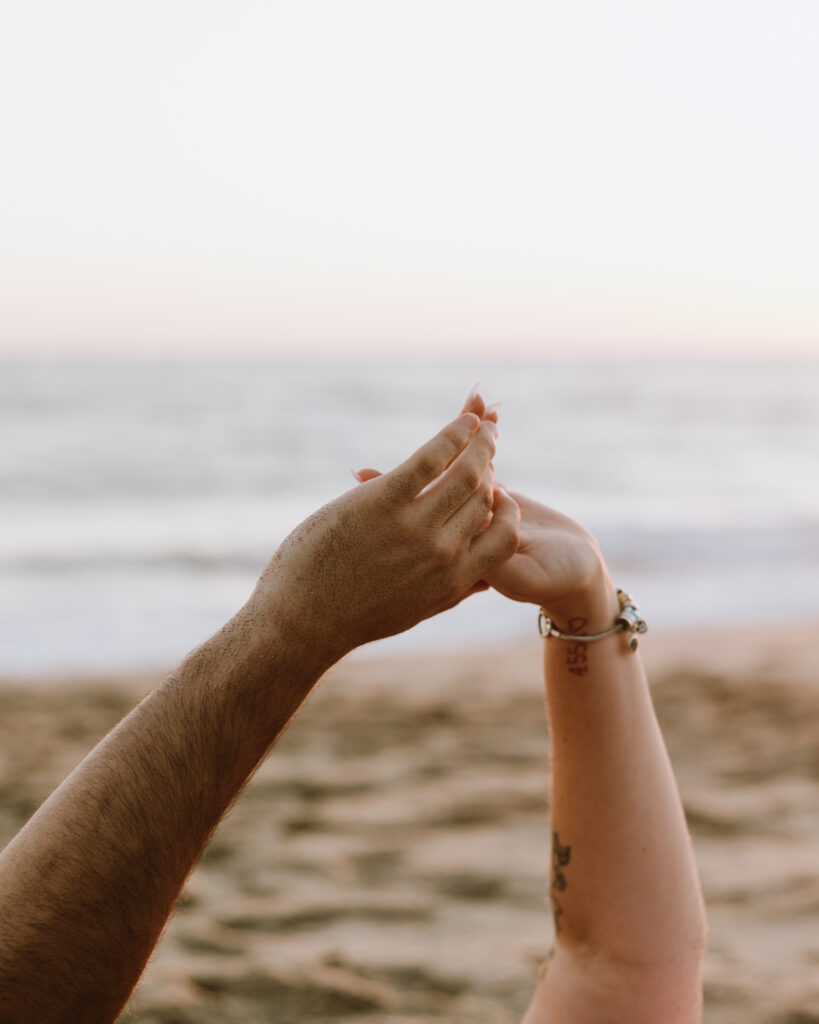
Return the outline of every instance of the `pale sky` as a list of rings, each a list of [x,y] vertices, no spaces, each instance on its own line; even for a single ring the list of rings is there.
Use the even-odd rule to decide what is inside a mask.
[[[530,356],[605,352],[819,354],[819,4],[814,0],[645,2],[510,0],[139,0],[27,0],[5,6],[0,38],[0,355],[169,355],[486,354]]]

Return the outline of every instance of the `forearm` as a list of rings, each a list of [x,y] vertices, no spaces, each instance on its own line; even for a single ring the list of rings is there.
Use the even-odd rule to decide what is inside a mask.
[[[623,964],[654,966],[698,962],[703,950],[704,914],[690,840],[673,773],[654,713],[639,653],[629,653],[622,633],[581,645],[558,639],[545,640],[545,667],[553,756],[552,808],[553,856],[552,889],[558,946],[582,948]],[[612,623],[618,607],[611,586],[599,595],[594,606],[573,617],[572,631],[594,633]]]
[[[0,1022],[103,1022],[113,1020],[127,998],[169,914],[185,878],[217,822],[324,670],[358,645],[396,633],[457,603],[517,548],[519,510],[509,495],[493,494],[491,461],[495,450],[496,423],[465,411],[393,470],[333,500],[300,524],[283,542],[264,571],[248,604],[219,634],[195,652],[85,759],[0,856]]]
[[[287,643],[274,643],[242,613],[199,649],[129,715],[73,772],[0,856],[0,1020],[103,1022],[114,1020],[133,987],[189,873],[216,824],[312,686],[323,667],[289,658]]]

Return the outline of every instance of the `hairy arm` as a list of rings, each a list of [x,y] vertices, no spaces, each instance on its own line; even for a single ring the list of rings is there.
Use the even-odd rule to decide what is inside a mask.
[[[299,526],[276,553],[247,604],[218,634],[195,651],[97,746],[55,792],[0,855],[0,1023],[112,1022],[126,1001],[166,921],[184,881],[222,815],[323,672],[356,645],[400,631],[460,601],[516,549],[518,510],[512,499],[495,500],[492,524],[482,530],[493,503],[494,426],[469,413],[458,418],[396,469],[341,496]]]
[[[551,892],[556,934],[554,953],[524,1020],[524,1024],[694,1024],[701,1019],[701,965],[705,936],[705,918],[691,845],[672,769],[654,713],[639,653],[629,653],[623,635],[617,634],[585,645],[552,638],[544,642],[544,661],[552,745],[552,809]],[[620,607],[595,541],[573,521],[521,496],[515,496],[523,512],[519,553],[489,576],[489,581],[508,596],[543,606],[561,630],[579,634],[600,632],[612,625]]]
[[[294,655],[280,637],[261,637],[239,616],[194,653],[97,746],[53,794],[0,856],[0,1020],[5,1024],[31,1020],[93,1022],[114,1020],[140,974],[188,873],[220,817],[317,678],[318,667]]]

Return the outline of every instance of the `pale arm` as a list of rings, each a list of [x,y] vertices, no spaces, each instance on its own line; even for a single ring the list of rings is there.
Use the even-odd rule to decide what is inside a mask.
[[[555,952],[537,989],[523,1024],[695,1024],[701,1017],[700,971],[705,939],[705,918],[690,840],[674,777],[652,705],[639,653],[628,653],[622,634],[582,646],[554,638],[543,642],[552,753],[552,899],[556,930]],[[544,606],[560,628],[575,633],[598,633],[613,624],[619,606],[597,544],[576,523],[517,494],[522,513],[520,552],[488,577],[491,583],[509,596]]]
[[[245,607],[151,694],[82,762],[0,855],[0,1021],[87,1024],[113,1021],[128,997],[190,871],[217,822],[324,670],[356,645],[399,631],[458,602],[480,584],[481,578],[516,550],[518,509],[510,499],[496,501],[492,527],[480,532],[493,501],[491,460],[494,453],[494,427],[469,414],[460,417],[393,471],[340,497],[299,526],[277,552]]]

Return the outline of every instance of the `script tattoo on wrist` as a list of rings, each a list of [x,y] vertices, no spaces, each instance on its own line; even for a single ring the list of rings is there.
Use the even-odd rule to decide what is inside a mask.
[[[567,646],[566,653],[566,665],[569,672],[577,676],[583,676],[589,672],[587,661],[588,654],[587,650],[588,644],[577,642]],[[589,622],[588,618],[576,617],[569,620],[567,632],[576,635],[580,635]]]
[[[564,870],[569,864],[571,856],[571,846],[561,844],[557,832],[552,833],[552,873],[550,890],[556,934],[561,931],[561,918],[564,912],[557,894],[565,892],[567,888],[567,882]]]

